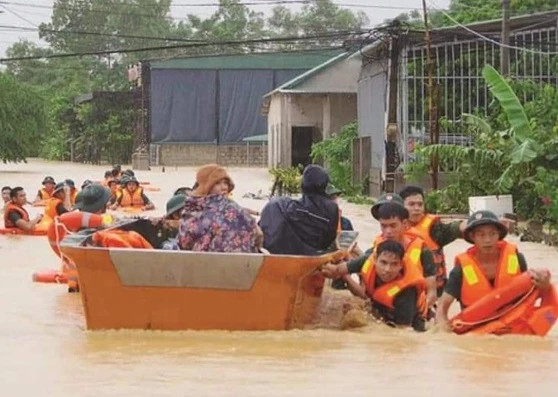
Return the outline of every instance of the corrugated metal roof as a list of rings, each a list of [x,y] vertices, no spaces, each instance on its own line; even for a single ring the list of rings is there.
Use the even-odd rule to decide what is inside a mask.
[[[161,61],[151,61],[151,68],[156,69],[197,69],[213,70],[250,69],[271,69],[278,70],[301,69],[310,69],[340,54],[342,50],[337,49],[333,50],[288,52],[260,53],[252,53],[246,54],[209,56],[178,58]]]
[[[433,44],[449,42],[453,40],[450,35],[456,36],[455,39],[459,38],[466,39],[478,39],[478,37],[465,29],[464,26],[482,35],[499,35],[501,31],[501,27],[502,19],[489,20],[460,25],[454,25],[437,28],[435,28],[430,31]],[[557,26],[558,10],[515,16],[510,18],[510,29],[511,33],[518,31],[527,31],[531,29],[553,28]],[[424,44],[424,29],[414,29],[406,34],[406,43],[408,46]],[[361,52],[368,56],[372,56],[381,50],[383,45],[387,45],[388,41],[377,41],[367,45],[362,48]]]

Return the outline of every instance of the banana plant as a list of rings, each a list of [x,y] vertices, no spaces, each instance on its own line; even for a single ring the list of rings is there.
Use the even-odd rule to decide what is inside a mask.
[[[467,130],[475,135],[476,144],[472,147],[456,145],[439,144],[425,146],[420,149],[421,154],[429,158],[436,154],[442,163],[456,163],[465,166],[470,166],[480,172],[498,171],[493,187],[496,193],[502,193],[509,192],[513,187],[515,182],[514,173],[518,170],[529,166],[528,164],[537,158],[542,149],[533,138],[534,133],[524,108],[513,90],[503,76],[490,65],[486,65],[483,70],[483,76],[492,94],[500,105],[511,127],[504,131],[494,132],[486,120],[472,114],[462,114],[461,122],[468,127]]]

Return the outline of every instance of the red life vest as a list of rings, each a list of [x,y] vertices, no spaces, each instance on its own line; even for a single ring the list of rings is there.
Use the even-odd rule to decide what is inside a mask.
[[[4,213],[4,227],[7,228],[17,228],[17,225],[13,224],[11,220],[9,219],[9,215],[13,212],[15,212],[19,214],[24,221],[29,222],[30,220],[29,216],[26,210],[23,208],[19,206],[12,203],[8,203],[5,208]]]

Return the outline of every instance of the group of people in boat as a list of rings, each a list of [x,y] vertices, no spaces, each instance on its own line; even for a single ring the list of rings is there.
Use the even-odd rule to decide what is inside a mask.
[[[535,288],[542,290],[550,288],[550,275],[544,271],[528,269],[525,258],[512,243],[505,241],[507,226],[490,211],[476,211],[466,221],[443,222],[439,217],[426,213],[424,192],[416,186],[407,186],[397,194],[386,194],[379,198],[371,208],[371,214],[380,224],[381,232],[364,252],[356,245],[341,263],[328,263],[319,269],[324,276],[333,279],[335,288],[346,288],[354,295],[370,301],[374,316],[395,327],[411,327],[417,331],[425,331],[427,321],[433,318],[441,329],[449,329],[448,309],[456,299],[463,309],[475,303],[495,288],[501,288],[522,273],[529,272]],[[342,192],[331,185],[327,172],[319,165],[309,165],[303,170],[300,198],[280,197],[271,199],[260,213],[242,207],[231,198],[235,185],[225,168],[209,163],[198,170],[195,183],[191,188],[179,188],[167,203],[164,219],[152,219],[153,223],[160,226],[165,236],[164,243],[157,248],[175,250],[258,253],[316,256],[338,249],[337,238],[341,230],[353,230],[350,220],[342,216],[337,200]],[[36,199],[55,200],[46,208],[52,208],[54,217],[72,209],[93,214],[104,214],[107,209],[125,205],[141,205],[142,209],[153,208],[134,176],[115,167],[102,183],[86,183],[75,197],[69,180],[56,184],[52,178],[46,177]],[[4,215],[6,226],[28,228],[40,221],[40,217],[29,220],[20,210],[28,201],[22,188],[10,189],[10,198]],[[447,273],[444,247],[460,237],[472,244],[471,248],[457,256],[452,270]],[[137,241],[129,246],[140,248],[150,245],[133,237]]]

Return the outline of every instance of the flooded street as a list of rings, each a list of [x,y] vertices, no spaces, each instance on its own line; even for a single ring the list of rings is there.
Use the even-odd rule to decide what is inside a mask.
[[[59,268],[59,261],[48,245],[46,237],[0,236],[0,388],[3,396],[161,396],[169,397],[200,396],[316,396],[325,397],[382,395],[391,396],[498,397],[555,395],[558,384],[558,327],[547,338],[529,337],[470,337],[396,330],[375,323],[360,329],[341,331],[331,327],[339,315],[340,303],[349,293],[326,291],[318,329],[281,332],[226,332],[86,331],[79,294],[67,294],[65,286],[31,283],[33,271]],[[84,179],[101,180],[107,167],[48,162],[33,160],[26,164],[0,164],[0,185],[24,186],[31,202],[45,174],[57,179],[72,178],[79,187]],[[151,171],[135,173],[139,179],[161,188],[161,192],[145,192],[157,205],[152,215],[163,214],[166,201],[178,186],[192,186],[195,178],[195,168],[167,168],[164,174],[158,166]],[[236,184],[234,199],[244,206],[260,211],[266,201],[241,198],[246,193],[268,192],[271,185],[269,174],[263,169],[229,169]],[[360,232],[359,245],[366,248],[379,231],[379,225],[371,217],[368,207],[343,203],[343,212]],[[551,268],[554,281],[558,281],[557,249],[533,243],[519,243],[531,267],[543,266]],[[452,263],[455,254],[467,248],[467,243],[459,240],[447,249],[448,263]],[[31,216],[43,208],[28,208]]]

